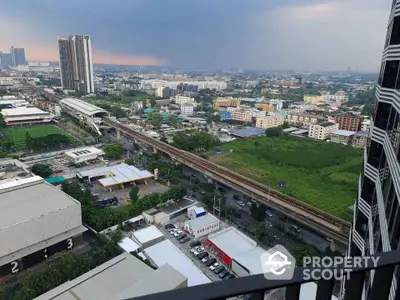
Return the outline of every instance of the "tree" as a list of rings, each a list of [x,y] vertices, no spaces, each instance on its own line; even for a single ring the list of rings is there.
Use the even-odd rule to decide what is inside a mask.
[[[306,257],[310,257],[319,256],[319,254],[317,250],[313,247],[308,245],[298,245],[293,249],[292,254],[296,261],[296,265],[299,266],[303,266],[303,258]]]
[[[7,150],[11,150],[14,146],[14,142],[13,140],[9,138],[5,138],[0,141],[1,148]]]
[[[259,206],[256,202],[252,202],[252,206],[250,208],[250,212],[252,217],[256,220],[261,222],[262,221],[265,219],[266,206],[263,204],[259,204]]]
[[[151,107],[155,107],[156,105],[155,96],[153,95],[150,100],[150,103]]]
[[[282,125],[282,127],[281,125],[282,129],[285,129],[290,127],[289,123],[285,121]]]
[[[135,165],[135,159],[133,158],[129,158],[124,161],[124,162],[129,165]]]
[[[139,188],[137,185],[134,185],[131,189],[129,195],[130,195],[130,199],[132,202],[132,203],[136,202],[139,198],[138,196]]]
[[[163,117],[160,113],[156,112],[152,112],[148,114],[148,122],[152,125],[156,127],[162,126],[161,125],[163,121]]]
[[[263,240],[266,234],[266,228],[265,224],[260,224],[256,230],[255,234],[257,239],[261,241],[262,240]]]
[[[43,178],[47,178],[51,176],[52,172],[51,168],[47,165],[43,164],[34,164],[31,169],[34,174],[39,176]]]
[[[280,127],[272,127],[274,128],[270,128],[266,129],[266,135],[269,137],[278,137],[282,135],[283,131],[284,130]]]
[[[115,144],[111,144],[104,147],[104,152],[106,157],[114,159],[121,157],[124,152],[124,150],[121,144],[113,143]]]
[[[374,108],[374,104],[365,104],[362,109],[361,113],[362,115],[371,116],[373,113]]]
[[[6,126],[6,123],[5,123],[3,115],[0,113],[0,127]]]
[[[176,127],[177,125],[179,120],[177,115],[175,114],[170,114],[168,117],[168,123],[172,126]]]

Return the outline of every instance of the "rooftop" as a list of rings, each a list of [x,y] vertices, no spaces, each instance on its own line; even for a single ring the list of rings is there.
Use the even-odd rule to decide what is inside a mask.
[[[164,235],[156,226],[152,225],[151,226],[141,229],[132,233],[133,237],[142,245],[150,241],[163,237]]]
[[[101,155],[105,153],[102,150],[95,147],[86,147],[88,148],[83,148],[77,149],[70,151],[65,152],[65,155],[74,158],[76,158],[84,156],[93,155]]]
[[[367,131],[359,131],[354,134],[356,136],[360,136],[367,137],[369,136],[369,132]]]
[[[328,127],[333,126],[336,124],[332,122],[324,122],[316,124],[322,127]]]
[[[229,133],[232,135],[244,138],[249,137],[261,135],[265,134],[266,129],[258,128],[249,127],[247,128],[235,130],[233,130]]]
[[[188,278],[188,286],[193,286],[212,282],[201,270],[197,268],[191,260],[182,252],[169,240],[165,240],[146,249],[145,248],[145,252],[155,264],[159,267],[168,264]]]
[[[127,252],[131,252],[135,251],[141,247],[130,238],[128,237],[126,237],[122,239],[118,244],[122,249]]]
[[[49,112],[43,111],[41,109],[34,107],[19,107],[15,108],[10,108],[2,109],[1,112],[4,117],[6,117],[11,116],[9,117],[24,115],[49,115]]]
[[[108,113],[107,111],[101,108],[84,101],[79,99],[73,98],[66,98],[62,100],[61,99],[60,104],[67,106],[70,108],[74,109],[86,115],[91,116],[92,116],[98,113]]]
[[[226,229],[210,235],[208,236],[208,240],[210,241],[230,257],[232,258],[236,257],[253,249],[257,246],[257,243],[237,230],[232,227]]]
[[[187,279],[184,276],[168,265],[155,270],[128,253],[123,253],[94,269],[72,280],[67,282],[44,294],[34,299],[37,300],[90,300],[94,299],[99,300],[117,300],[175,289]]]
[[[330,134],[345,136],[349,137],[350,136],[354,135],[356,133],[353,131],[341,130],[338,130],[334,131]]]
[[[260,247],[256,247],[252,249],[237,256],[233,257],[235,261],[236,261],[243,266],[248,269],[251,273],[252,274],[262,274],[263,270],[262,266],[260,262],[261,255],[265,253],[267,251],[266,250]]]
[[[201,228],[208,224],[218,221],[219,221],[218,218],[217,218],[211,214],[207,213],[206,215],[187,221],[186,220],[186,224],[189,224],[190,228]]]

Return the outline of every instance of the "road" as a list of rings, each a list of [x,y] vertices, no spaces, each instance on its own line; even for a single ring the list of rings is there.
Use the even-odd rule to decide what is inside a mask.
[[[290,250],[295,246],[299,244],[306,244],[314,246],[321,251],[325,251],[330,244],[326,239],[326,238],[307,228],[305,228],[289,219],[287,223],[280,220],[280,214],[271,210],[272,217],[266,217],[265,222],[269,229],[268,231],[277,236],[279,240],[271,239],[263,241],[267,245],[274,245],[280,243]],[[235,223],[238,224],[241,228],[245,227],[254,233],[259,226],[259,223],[251,216],[249,207],[247,206],[247,202],[241,193],[224,186],[223,188],[227,191],[224,194],[226,198],[226,206],[232,206],[241,210],[241,218],[236,218],[233,216],[228,217]],[[181,185],[189,186],[193,182],[192,178],[192,174],[196,174],[195,178],[201,182],[207,182],[207,179],[201,174],[196,172],[185,166],[183,169],[185,175],[181,180]],[[285,226],[285,231],[292,231],[292,225],[298,226],[300,229],[301,242],[294,240],[289,237],[284,235],[282,231],[275,229],[277,225]],[[193,195],[199,200],[203,197],[199,191],[189,191],[189,194]],[[234,195],[239,196],[246,205],[242,207],[238,205],[238,201],[234,197]],[[218,191],[219,183],[215,184],[216,192],[219,193]],[[222,211],[222,217],[226,216]],[[271,229],[270,225],[274,226]]]

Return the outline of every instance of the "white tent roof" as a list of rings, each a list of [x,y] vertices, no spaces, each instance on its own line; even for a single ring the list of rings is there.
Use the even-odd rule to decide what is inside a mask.
[[[193,286],[212,282],[201,270],[197,268],[191,260],[182,252],[169,240],[164,241],[156,244],[144,250],[146,253],[155,264],[159,267],[168,264],[188,278],[188,286]]]

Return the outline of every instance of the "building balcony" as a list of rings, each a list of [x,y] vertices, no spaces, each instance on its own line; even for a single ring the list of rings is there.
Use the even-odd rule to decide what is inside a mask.
[[[263,274],[255,275],[227,280],[223,280],[213,283],[185,288],[133,298],[126,300],[188,300],[216,300],[229,299],[235,297],[254,300],[275,299],[268,297],[269,291],[285,288],[285,300],[308,300],[312,299],[321,300],[328,300],[332,299],[335,283],[339,283],[333,279],[324,279],[316,280],[310,279],[306,280],[303,275],[306,268],[299,267],[294,270],[294,277],[290,280],[266,280]],[[363,299],[364,285],[368,279],[370,271],[374,270],[374,277],[380,279],[373,282],[368,293],[368,300],[384,300],[389,299],[389,295],[392,284],[394,268],[400,263],[400,251],[398,250],[371,256],[379,259],[375,267],[372,259],[366,260],[367,264],[361,267],[356,267],[351,270],[349,279],[345,283],[345,293],[341,292],[340,300],[359,300]],[[303,283],[313,282],[317,283],[317,290],[315,295],[308,295],[307,298],[300,297],[300,290]],[[346,269],[344,264],[330,268],[324,268],[335,272]],[[307,268],[307,270],[313,270],[313,268]]]

